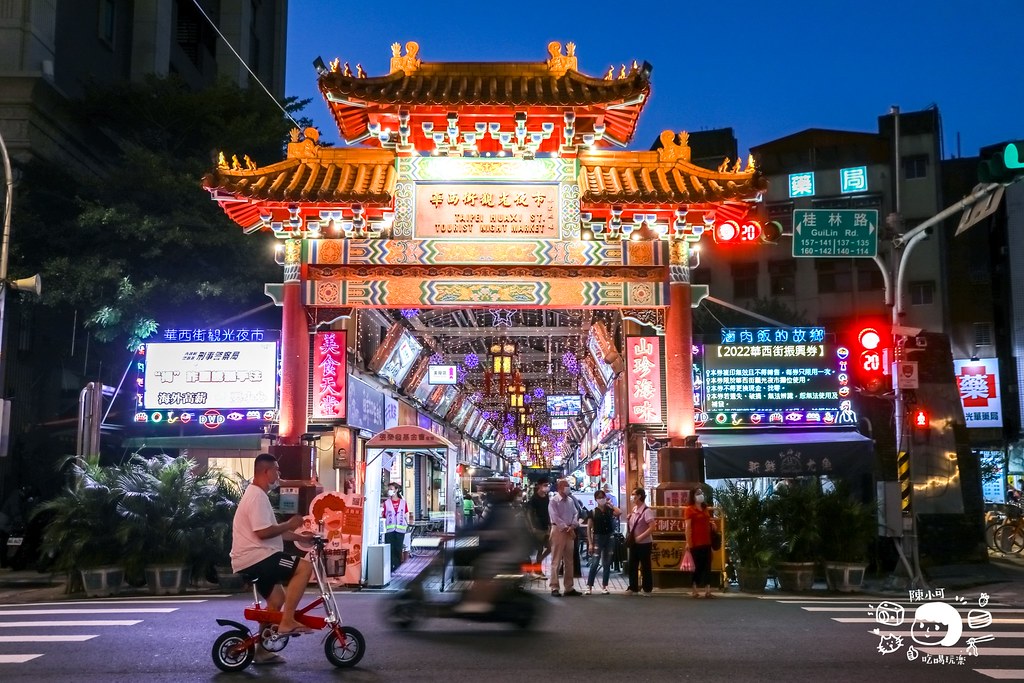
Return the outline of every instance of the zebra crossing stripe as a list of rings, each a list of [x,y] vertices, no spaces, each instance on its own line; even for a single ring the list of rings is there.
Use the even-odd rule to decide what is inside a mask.
[[[61,609],[53,608],[51,609],[39,609],[0,610],[0,618],[6,615],[22,616],[39,615],[84,614],[112,614],[135,613],[151,613],[164,614],[173,612],[178,610],[178,608],[111,608],[89,609],[79,608]]]
[[[4,622],[0,621],[0,628],[63,627],[82,627],[105,626],[132,626],[142,622],[142,620],[90,620],[72,621],[34,621]]]
[[[31,660],[42,656],[42,654],[18,654],[14,655],[0,655],[0,664],[18,664],[27,662]]]
[[[973,669],[978,673],[993,679],[1002,680],[1024,680],[1024,669]]]
[[[33,642],[37,643],[46,642],[84,642],[99,636],[95,635],[0,635],[0,643],[12,643]]]

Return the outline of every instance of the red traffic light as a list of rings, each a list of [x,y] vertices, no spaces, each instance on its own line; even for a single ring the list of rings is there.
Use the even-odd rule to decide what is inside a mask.
[[[714,232],[714,238],[717,243],[721,244],[744,243],[752,243],[760,240],[762,233],[761,225],[758,221],[752,220],[744,220],[740,222],[733,220],[725,220],[717,225]]]
[[[914,411],[912,418],[914,428],[929,428],[929,419],[927,411],[919,409]]]
[[[858,342],[863,349],[872,350],[877,349],[881,343],[881,337],[878,331],[872,327],[866,327],[861,330],[858,335]]]

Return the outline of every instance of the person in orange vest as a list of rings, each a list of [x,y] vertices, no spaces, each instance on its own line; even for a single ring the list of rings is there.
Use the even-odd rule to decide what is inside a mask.
[[[412,521],[406,502],[402,496],[399,484],[393,482],[388,485],[388,499],[382,503],[382,517],[385,521],[385,543],[391,546],[391,571],[394,572],[402,562],[402,551],[404,544],[404,538]]]

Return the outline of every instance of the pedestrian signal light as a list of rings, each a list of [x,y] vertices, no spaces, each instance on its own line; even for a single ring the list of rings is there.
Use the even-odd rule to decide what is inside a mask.
[[[926,429],[929,425],[928,412],[922,409],[914,410],[913,417],[913,424],[916,429]]]

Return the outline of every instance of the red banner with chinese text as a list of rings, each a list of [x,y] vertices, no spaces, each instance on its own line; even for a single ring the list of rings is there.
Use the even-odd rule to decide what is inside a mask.
[[[311,387],[313,395],[313,419],[338,419],[346,417],[346,333],[342,331],[317,332],[314,337],[313,360],[313,382]]]
[[[626,337],[627,362],[628,422],[632,424],[660,424],[662,420],[662,384],[661,380],[662,366],[660,344],[660,338],[656,336]]]

